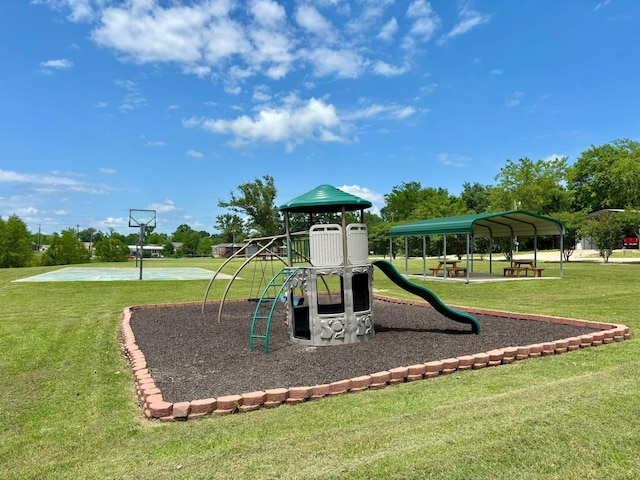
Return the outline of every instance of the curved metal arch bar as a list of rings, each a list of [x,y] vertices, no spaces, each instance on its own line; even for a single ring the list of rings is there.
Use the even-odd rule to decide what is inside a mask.
[[[274,239],[283,238],[285,235],[278,235],[280,236],[268,237],[264,237],[249,239],[245,245],[226,259],[221,266],[217,269],[209,283],[205,292],[201,308],[203,315],[205,307],[207,298],[214,281],[217,276],[222,270],[229,262],[237,257],[243,252],[251,245],[259,242],[263,240],[270,240]],[[238,270],[234,275],[230,281],[231,284],[236,277],[239,270]]]
[[[241,253],[247,249],[250,243],[248,243],[228,257],[218,269],[214,273],[205,291],[205,292],[202,304],[201,311],[204,314],[205,307],[207,298],[214,281],[217,276],[228,263],[235,258]]]
[[[257,250],[254,254],[247,258],[234,274],[232,278],[227,285],[221,299],[219,307],[218,316],[218,323],[220,323],[223,308],[226,297],[231,287],[233,282],[244,268],[246,266],[254,259],[266,250],[278,239],[284,236],[274,236],[268,243]],[[283,259],[277,257],[281,260]]]

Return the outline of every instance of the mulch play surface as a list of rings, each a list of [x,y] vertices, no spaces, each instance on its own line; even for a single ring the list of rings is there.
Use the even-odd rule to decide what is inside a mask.
[[[249,350],[250,325],[255,303],[246,301],[225,303],[220,324],[217,319],[218,305],[207,305],[204,316],[199,306],[132,309],[131,324],[138,346],[145,356],[150,371],[165,400],[169,402],[190,401],[282,387],[311,386],[352,378],[385,370],[507,347],[542,343],[593,332],[593,329],[540,321],[511,319],[486,315],[475,315],[481,326],[481,335],[470,333],[470,326],[449,320],[428,306],[391,303],[375,299],[373,305],[376,337],[366,342],[343,346],[311,348],[291,343],[284,325],[285,311],[283,306],[278,307],[272,321],[268,355],[264,354],[263,343],[258,340],[253,351]]]

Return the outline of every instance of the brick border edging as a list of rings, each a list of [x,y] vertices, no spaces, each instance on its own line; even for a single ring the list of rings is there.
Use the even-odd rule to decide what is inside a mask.
[[[625,325],[532,314],[519,314],[511,312],[454,306],[454,308],[473,314],[480,314],[524,320],[541,321],[593,328],[600,331],[548,342],[523,346],[509,347],[414,365],[394,368],[384,371],[321,385],[285,388],[276,388],[234,395],[172,403],[165,401],[161,391],[156,385],[149,371],[144,354],[137,345],[130,323],[132,310],[147,308],[161,308],[202,305],[201,301],[174,304],[138,305],[124,308],[120,333],[124,352],[128,358],[135,378],[136,392],[143,407],[144,416],[148,419],[157,419],[164,422],[182,421],[212,415],[225,415],[287,405],[295,405],[303,402],[317,400],[324,397],[384,388],[389,385],[415,381],[466,370],[484,368],[526,359],[563,353],[579,349],[622,341],[632,338],[629,328]],[[391,303],[430,306],[427,302],[405,300],[376,295],[375,299]],[[207,304],[220,304],[214,301]]]

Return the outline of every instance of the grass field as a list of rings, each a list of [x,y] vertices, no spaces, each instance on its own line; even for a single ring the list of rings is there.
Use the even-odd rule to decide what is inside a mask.
[[[569,353],[453,375],[278,409],[171,424],[145,421],[136,405],[133,377],[117,342],[122,308],[135,304],[201,301],[208,281],[11,283],[15,279],[51,270],[52,266],[21,269],[0,269],[0,479],[181,478],[225,479],[334,478],[557,479],[640,479],[640,344],[637,339]],[[453,282],[429,282],[425,284],[449,304],[563,316],[627,324],[635,335],[640,329],[638,303],[640,264],[616,265],[571,262],[564,265],[564,279],[467,285]],[[209,260],[148,261],[144,266],[197,266],[214,270],[220,262]],[[376,270],[374,288],[386,295],[409,297]],[[249,271],[246,280],[231,292],[235,297],[249,294]],[[545,277],[559,274],[559,264],[546,263]],[[209,299],[219,298],[226,282],[215,284]],[[410,270],[423,268],[420,261],[411,261]],[[394,264],[404,272],[404,260]]]

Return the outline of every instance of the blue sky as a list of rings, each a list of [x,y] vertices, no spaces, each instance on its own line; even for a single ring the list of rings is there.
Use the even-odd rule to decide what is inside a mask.
[[[216,216],[227,211],[216,206],[241,184],[269,174],[275,178],[279,205],[325,182],[371,200],[377,210],[384,205],[383,195],[405,182],[417,181],[424,187],[442,187],[458,195],[464,182],[491,184],[506,160],[527,157],[533,160],[567,156],[572,163],[585,149],[621,138],[640,139],[640,2],[633,0],[481,0],[462,2],[446,0],[189,0],[3,0],[0,9],[0,216],[19,215],[33,232],[51,233],[75,226],[128,233],[129,208],[157,210],[158,231],[172,233],[180,223],[213,233]]]

